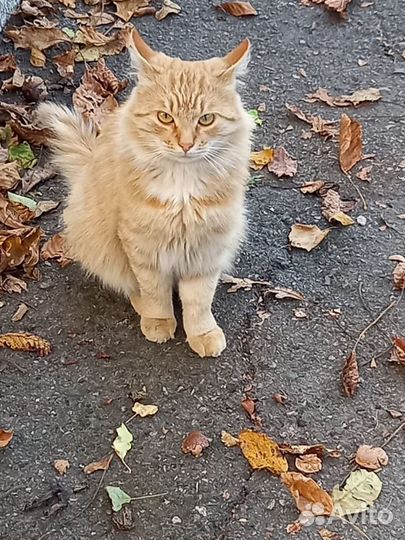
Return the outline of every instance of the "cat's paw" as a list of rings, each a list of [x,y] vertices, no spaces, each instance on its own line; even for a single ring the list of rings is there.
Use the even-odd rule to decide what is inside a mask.
[[[147,340],[158,343],[163,343],[175,337],[174,336],[177,324],[175,318],[161,319],[153,318],[141,317],[141,330]]]
[[[204,334],[195,336],[188,337],[187,340],[192,350],[197,353],[201,357],[218,357],[226,347],[226,340],[223,332],[221,328],[217,326],[217,327],[210,331]]]

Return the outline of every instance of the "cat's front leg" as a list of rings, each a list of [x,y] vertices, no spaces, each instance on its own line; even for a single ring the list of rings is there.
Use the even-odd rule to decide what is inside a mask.
[[[139,286],[139,290],[131,295],[130,299],[132,305],[141,318],[141,330],[145,337],[150,341],[159,343],[163,343],[174,337],[177,324],[174,315],[172,296],[172,280],[170,276],[148,269],[132,267]]]
[[[222,330],[217,324],[211,310],[212,303],[218,280],[218,274],[203,276],[180,280],[179,285],[179,294],[181,299],[183,310],[183,322],[188,342],[192,350],[202,357],[210,356],[215,357],[219,356],[226,346],[226,342],[224,334]]]

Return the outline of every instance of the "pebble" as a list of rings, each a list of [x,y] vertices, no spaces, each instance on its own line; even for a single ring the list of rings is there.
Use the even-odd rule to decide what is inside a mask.
[[[361,215],[356,218],[357,223],[361,226],[365,226],[367,222],[367,220],[365,216],[364,216]]]

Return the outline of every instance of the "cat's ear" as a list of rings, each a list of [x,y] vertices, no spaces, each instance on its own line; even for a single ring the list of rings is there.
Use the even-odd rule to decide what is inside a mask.
[[[247,38],[230,52],[222,59],[225,66],[225,70],[221,74],[221,78],[233,80],[243,76],[246,72],[250,57],[250,42]]]
[[[132,65],[137,75],[152,73],[154,71],[153,62],[154,57],[158,54],[147,44],[139,33],[134,27],[128,33],[126,37],[126,44],[130,54]]]

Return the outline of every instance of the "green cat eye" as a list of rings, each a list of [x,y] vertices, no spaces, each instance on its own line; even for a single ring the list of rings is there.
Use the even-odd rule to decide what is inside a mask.
[[[215,115],[211,113],[207,113],[199,118],[199,124],[204,126],[208,126],[212,124],[213,123],[215,119]]]
[[[159,111],[157,115],[158,118],[160,122],[161,122],[164,124],[169,124],[174,122],[174,121],[173,117],[169,114],[163,111]]]

